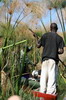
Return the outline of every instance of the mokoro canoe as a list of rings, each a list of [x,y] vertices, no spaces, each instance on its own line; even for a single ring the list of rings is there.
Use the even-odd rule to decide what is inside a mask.
[[[58,94],[54,95],[49,94],[41,93],[37,91],[32,90],[32,94],[36,97],[42,98],[40,99],[43,100],[57,100],[57,95]],[[39,98],[38,100],[40,100]]]

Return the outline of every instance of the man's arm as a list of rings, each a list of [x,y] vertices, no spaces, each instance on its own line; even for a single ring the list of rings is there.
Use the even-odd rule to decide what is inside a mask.
[[[41,38],[37,41],[37,46],[39,49],[42,45],[44,48],[45,42],[45,35],[43,34]]]
[[[64,52],[65,43],[64,42],[62,37],[60,37],[60,39],[58,49],[58,54],[63,54]]]

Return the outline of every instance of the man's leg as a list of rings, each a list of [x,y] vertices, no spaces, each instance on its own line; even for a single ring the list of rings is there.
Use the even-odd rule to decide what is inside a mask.
[[[45,93],[46,91],[47,79],[47,74],[48,76],[47,71],[48,71],[47,66],[47,61],[45,60],[42,64],[41,74],[40,83],[40,92]]]
[[[48,78],[47,91],[46,93],[49,94],[56,94],[56,65],[54,60],[50,59],[49,58],[48,69]]]

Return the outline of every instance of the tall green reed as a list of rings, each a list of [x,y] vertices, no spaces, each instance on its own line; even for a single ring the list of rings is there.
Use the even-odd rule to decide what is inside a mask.
[[[6,56],[5,57],[4,52],[2,52],[2,54],[3,60],[2,58],[3,62],[2,60],[2,65],[1,69],[5,71],[7,75],[8,82],[6,83],[9,83],[10,87],[10,89],[9,87],[7,91],[6,89],[6,94],[8,90],[9,95],[11,92],[11,95],[15,94],[19,94],[19,91],[21,87],[20,83],[21,85],[21,79],[23,71],[24,67],[23,69],[24,65],[24,61],[26,53],[26,50],[25,52],[24,59],[23,57],[23,62],[21,64],[22,64],[22,68],[21,69],[20,63],[20,50],[19,46],[17,48],[16,45],[21,45],[20,44],[25,42],[26,43],[28,42],[25,40],[23,41],[17,42],[17,43],[13,45],[13,44],[2,48],[5,52],[5,49],[8,49],[7,59]],[[18,75],[20,76],[16,78],[16,77],[13,76]],[[3,63],[4,61],[4,65]],[[5,66],[6,64],[6,68]],[[3,94],[3,91],[2,92]]]

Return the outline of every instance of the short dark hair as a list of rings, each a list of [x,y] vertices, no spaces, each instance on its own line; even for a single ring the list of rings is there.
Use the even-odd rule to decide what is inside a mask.
[[[56,30],[57,32],[58,28],[58,27],[56,23],[51,23],[50,28],[51,32],[52,30]]]

